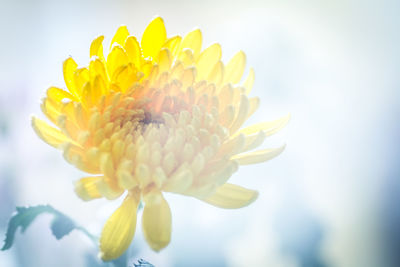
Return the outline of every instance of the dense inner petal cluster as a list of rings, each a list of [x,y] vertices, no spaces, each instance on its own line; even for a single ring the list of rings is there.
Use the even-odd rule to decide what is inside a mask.
[[[103,260],[115,259],[128,247],[134,235],[136,222],[136,209],[140,200],[144,201],[143,228],[146,239],[154,250],[162,249],[169,243],[171,230],[171,216],[169,207],[161,192],[171,192],[195,197],[214,205],[225,208],[238,208],[249,204],[258,196],[256,191],[225,183],[240,165],[259,163],[277,156],[284,148],[250,151],[262,144],[265,138],[281,129],[288,122],[288,116],[275,121],[261,123],[245,128],[241,128],[244,122],[255,112],[259,105],[259,98],[248,96],[254,81],[254,73],[252,69],[243,84],[239,84],[245,69],[245,54],[239,51],[225,66],[221,61],[221,48],[217,43],[201,51],[202,39],[200,30],[193,30],[183,38],[179,36],[167,38],[162,18],[156,18],[147,27],[139,44],[135,37],[130,35],[125,26],[120,27],[112,40],[108,57],[103,56],[102,36],[95,39],[90,46],[91,61],[88,67],[79,68],[72,58],[66,60],[63,67],[65,82],[69,92],[55,87],[49,88],[41,109],[58,128],[53,127],[41,120],[33,117],[33,126],[39,136],[51,145],[63,150],[65,160],[91,175],[76,182],[75,192],[84,200],[99,198],[115,199],[128,192],[121,206],[105,224],[100,242]]]

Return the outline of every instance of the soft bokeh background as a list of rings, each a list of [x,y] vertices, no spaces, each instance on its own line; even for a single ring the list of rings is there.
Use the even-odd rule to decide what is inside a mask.
[[[31,113],[43,118],[38,105],[49,85],[63,86],[62,61],[71,54],[81,66],[88,63],[90,41],[102,33],[109,41],[119,25],[126,24],[132,34],[140,36],[148,22],[156,15],[163,16],[169,35],[186,33],[195,27],[202,28],[205,47],[217,41],[222,45],[224,61],[229,59],[238,49],[246,51],[248,64],[256,69],[256,82],[252,94],[260,97],[263,105],[248,123],[277,118],[290,112],[293,119],[284,131],[268,139],[264,147],[276,147],[286,142],[286,150],[281,156],[265,164],[241,168],[231,180],[247,187],[259,189],[260,197],[252,206],[239,210],[223,210],[180,196],[168,195],[173,214],[173,232],[171,245],[159,253],[152,252],[144,242],[139,224],[132,249],[137,258],[144,258],[158,266],[192,266],[351,267],[400,266],[399,256],[400,234],[399,127],[398,114],[400,52],[399,20],[400,2],[395,0],[277,1],[165,1],[42,1],[0,0],[0,235],[4,234],[7,221],[16,206],[48,203],[70,216],[94,233],[99,233],[103,223],[118,204],[100,200],[89,203],[82,202],[73,193],[72,182],[83,175],[64,161],[61,154],[41,141],[34,133],[30,124]],[[38,218],[24,235],[17,234],[15,246],[11,250],[0,253],[0,266],[85,266],[89,254],[97,250],[84,235],[76,231],[57,242],[49,230],[50,216],[45,215]]]

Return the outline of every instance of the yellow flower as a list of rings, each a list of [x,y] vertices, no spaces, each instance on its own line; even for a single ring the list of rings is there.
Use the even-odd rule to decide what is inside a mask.
[[[140,201],[144,202],[142,225],[145,238],[152,249],[157,251],[167,246],[171,237],[171,212],[162,192],[171,192],[193,197],[222,208],[241,208],[257,199],[257,191],[226,183],[239,166],[262,162],[270,159],[282,152],[283,147],[249,152],[262,144],[265,138],[281,129],[288,122],[288,116],[275,121],[261,123],[242,129],[242,125],[259,107],[259,97],[248,97],[254,81],[254,73],[252,68],[243,84],[239,85],[245,68],[245,54],[239,51],[225,66],[221,61],[221,46],[215,43],[202,51],[202,36],[200,30],[194,30],[182,38],[178,36],[168,38],[162,18],[157,17],[150,23],[143,34],[140,44],[135,37],[130,35],[125,25],[120,27],[111,41],[110,53],[104,58],[102,43],[104,36],[97,37],[90,46],[90,62],[88,67],[79,68],[72,58],[68,58],[63,65],[64,78],[68,91],[54,87],[48,89],[42,105],[43,112],[56,128],[37,118],[32,119],[33,128],[44,141],[62,151],[66,160],[90,175],[77,181],[75,187],[76,194],[85,201],[103,197],[111,200],[119,197],[126,192],[124,201],[108,220],[103,228],[100,240],[101,257],[104,261],[118,258],[129,246],[135,234],[137,209]]]

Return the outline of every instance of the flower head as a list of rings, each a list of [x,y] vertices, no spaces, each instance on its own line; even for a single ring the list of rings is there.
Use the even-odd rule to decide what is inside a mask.
[[[171,235],[171,212],[162,192],[171,192],[193,197],[222,208],[238,208],[248,205],[256,199],[257,191],[226,183],[240,165],[263,162],[277,156],[284,148],[250,151],[261,145],[265,138],[281,129],[288,122],[288,116],[275,121],[261,123],[242,129],[242,125],[259,107],[259,98],[248,96],[255,80],[252,68],[243,84],[239,85],[245,69],[245,53],[239,52],[226,64],[221,63],[221,46],[215,43],[202,51],[202,36],[200,30],[194,30],[183,38],[176,36],[168,38],[162,18],[155,18],[147,27],[140,42],[130,34],[125,26],[120,26],[111,42],[110,53],[104,58],[102,43],[104,36],[97,37],[90,46],[90,62],[88,67],[79,68],[72,58],[68,58],[63,65],[64,78],[68,91],[54,87],[48,89],[42,105],[43,112],[56,128],[37,118],[32,119],[33,128],[44,141],[61,150],[67,161],[90,175],[75,182],[75,191],[80,198],[86,201],[102,197],[112,200],[127,192],[121,206],[113,213],[104,226],[100,240],[101,257],[105,260],[115,259],[127,249],[133,238],[136,226],[136,213],[140,200],[144,202],[142,221],[144,236],[151,248],[158,251],[168,245]]]

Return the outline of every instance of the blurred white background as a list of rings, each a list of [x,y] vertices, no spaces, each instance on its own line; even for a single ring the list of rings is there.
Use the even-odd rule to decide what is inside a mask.
[[[39,104],[47,88],[52,85],[63,87],[62,63],[70,54],[81,66],[89,63],[89,46],[92,39],[103,33],[108,43],[119,25],[125,24],[133,35],[139,36],[155,15],[164,17],[168,35],[185,34],[197,26],[203,33],[203,48],[218,41],[222,46],[225,63],[238,49],[246,52],[248,65],[256,69],[256,81],[252,94],[261,97],[261,107],[248,123],[275,119],[290,112],[293,117],[285,130],[267,140],[264,147],[276,147],[286,142],[286,150],[281,156],[267,163],[252,167],[243,167],[232,179],[235,183],[259,190],[259,199],[252,205],[240,210],[223,210],[181,196],[167,195],[173,214],[173,232],[171,245],[159,253],[152,252],[143,241],[140,224],[137,228],[133,249],[138,258],[143,258],[157,266],[226,266],[321,267],[325,266],[354,267],[398,266],[384,248],[388,241],[384,235],[397,230],[384,228],[385,222],[398,219],[386,215],[397,209],[396,202],[387,193],[387,185],[397,181],[396,157],[399,144],[397,132],[399,88],[399,21],[400,2],[393,0],[372,1],[350,0],[324,1],[310,0],[294,1],[87,1],[0,1],[0,234],[4,234],[6,223],[15,206],[49,203],[97,234],[103,223],[118,204],[100,200],[88,203],[80,201],[73,192],[72,182],[83,175],[64,161],[61,153],[43,143],[31,129],[30,116],[36,114],[43,118]],[[50,217],[42,216],[22,235],[17,235],[16,244],[10,251],[0,252],[0,266],[84,266],[86,253],[96,250],[85,236],[76,231],[57,242],[49,230]],[[382,215],[381,209],[390,211]]]

